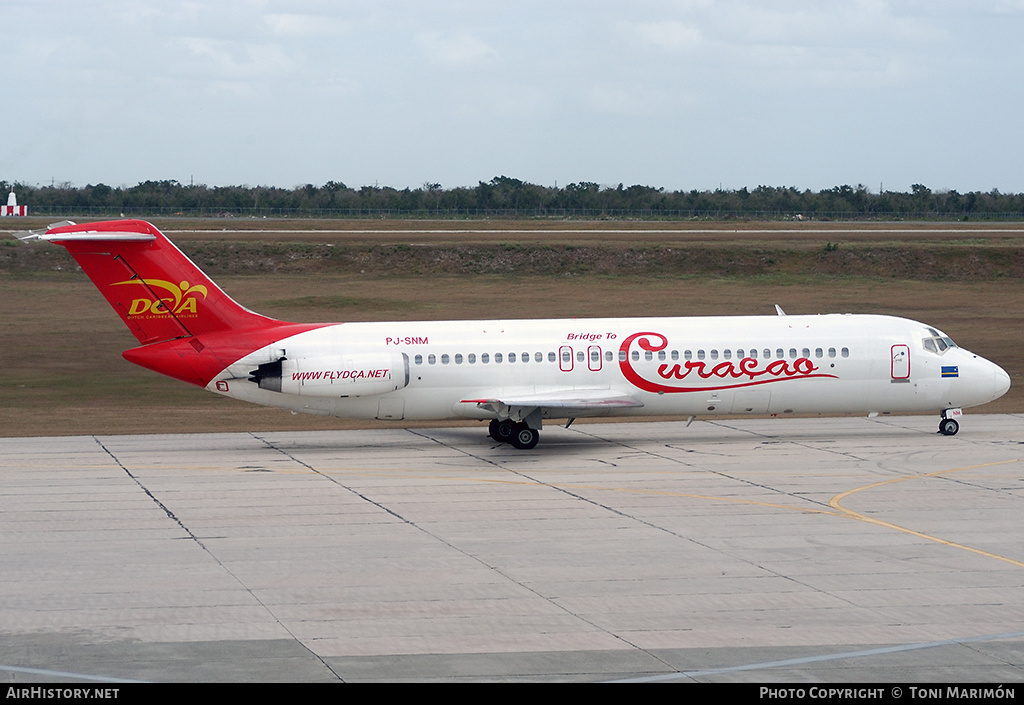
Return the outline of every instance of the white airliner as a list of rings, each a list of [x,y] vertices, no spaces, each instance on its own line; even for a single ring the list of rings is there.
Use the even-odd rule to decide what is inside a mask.
[[[366,419],[490,419],[490,436],[524,450],[536,446],[543,420],[603,416],[683,415],[690,416],[844,413],[939,412],[939,433],[957,434],[962,408],[983,404],[1002,396],[1011,385],[1006,371],[991,362],[956,346],[946,334],[919,322],[881,315],[787,315],[722,317],[325,323],[288,323],[261,316],[235,303],[151,224],[136,220],[59,225],[29,237],[64,245],[141,343],[122,355],[131,362],[228,397],[313,414]]]

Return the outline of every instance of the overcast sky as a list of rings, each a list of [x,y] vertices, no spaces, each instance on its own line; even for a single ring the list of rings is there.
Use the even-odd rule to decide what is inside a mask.
[[[444,187],[473,186],[500,174],[547,186],[589,180],[606,186],[643,184],[675,190],[783,186],[817,190],[843,184],[907,191],[917,182],[938,190],[1024,192],[1024,0],[789,0],[588,0],[421,0],[417,1],[265,0],[0,0],[0,57],[4,86],[0,96],[0,180],[129,186],[149,179],[224,185],[378,184],[404,188],[437,181]]]

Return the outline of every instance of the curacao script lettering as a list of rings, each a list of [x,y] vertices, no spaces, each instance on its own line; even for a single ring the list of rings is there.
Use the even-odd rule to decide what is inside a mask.
[[[703,379],[737,379],[745,377],[751,380],[767,375],[773,377],[807,376],[819,369],[808,358],[798,358],[791,363],[785,360],[775,360],[763,368],[758,368],[759,361],[750,357],[741,359],[738,364],[728,361],[717,364],[709,369],[705,362],[688,360],[683,365],[677,364],[671,365],[661,364],[656,372],[664,379],[686,379],[692,372]]]
[[[654,332],[642,332],[628,336],[620,346],[620,371],[629,382],[641,390],[658,393],[678,393],[734,389],[790,380],[816,378],[837,378],[835,374],[819,373],[819,369],[809,358],[803,357],[792,360],[765,361],[764,367],[756,358],[746,357],[735,362],[726,361],[711,365],[703,361],[688,360],[682,363],[663,363],[657,367],[656,373],[660,380],[649,379],[634,367],[629,355],[630,347],[635,343],[643,352],[654,353],[665,350],[668,345],[667,336]],[[683,386],[672,383],[688,379],[691,383],[700,383],[699,386]]]

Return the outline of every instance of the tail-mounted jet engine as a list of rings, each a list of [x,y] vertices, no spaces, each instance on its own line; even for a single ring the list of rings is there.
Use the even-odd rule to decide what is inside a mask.
[[[360,354],[296,358],[283,357],[275,361],[262,364],[250,372],[249,381],[257,383],[260,389],[295,395],[321,397],[353,397],[383,394],[400,389],[408,385],[410,377],[409,358],[404,354]]]

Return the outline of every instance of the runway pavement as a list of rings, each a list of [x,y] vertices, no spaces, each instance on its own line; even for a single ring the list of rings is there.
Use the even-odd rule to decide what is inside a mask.
[[[1024,667],[1024,415],[967,415],[957,437],[938,436],[936,417],[859,418],[584,424],[546,428],[535,451],[520,451],[488,440],[484,426],[469,428],[0,439],[0,680],[15,682],[115,679],[154,681],[650,680],[713,681],[1020,682]]]

